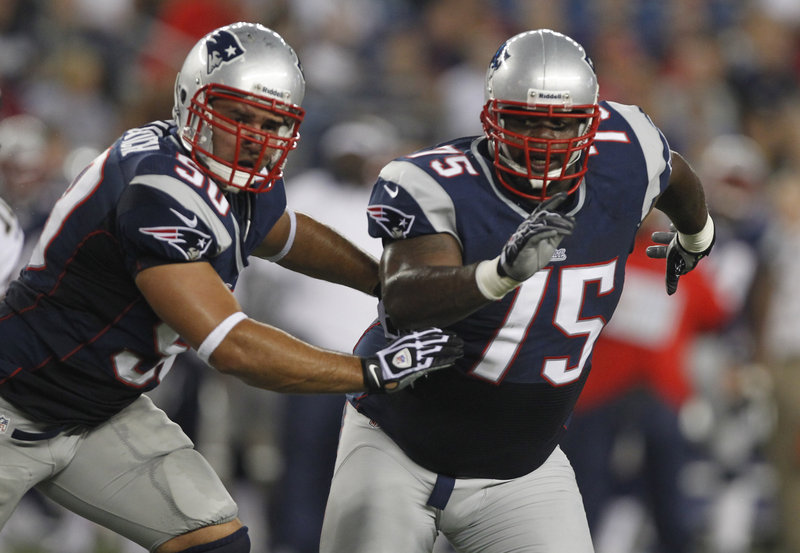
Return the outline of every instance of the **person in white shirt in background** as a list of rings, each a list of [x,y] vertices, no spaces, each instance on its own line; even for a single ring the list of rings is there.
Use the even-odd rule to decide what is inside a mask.
[[[66,188],[73,175],[67,176],[65,144],[55,130],[36,116],[26,113],[19,113],[4,118],[0,123],[0,195],[14,213],[24,236],[22,250],[14,266],[3,266],[0,271],[10,271],[12,278],[17,276],[28,260],[42,230],[47,217],[55,202]]]
[[[5,201],[0,198],[0,253],[0,296],[4,293],[9,282],[15,275],[14,271],[17,267],[22,252],[24,241],[24,236],[17,217],[12,209]]]
[[[278,463],[267,509],[271,545],[269,550],[278,553],[317,553],[321,524],[334,464],[344,395],[275,395],[275,405],[269,408],[279,410],[272,429],[264,429],[265,439],[270,432],[275,432]],[[380,167],[406,148],[394,124],[374,116],[362,116],[333,124],[320,137],[319,150],[321,165],[292,176],[287,187],[288,206],[334,228],[364,250],[378,257],[382,249],[380,240],[368,236],[365,211],[373,181]],[[248,274],[244,273],[237,290],[240,301],[258,316],[322,347],[349,351],[377,315],[375,300],[334,285],[294,273],[272,263],[261,263],[255,259]],[[292,300],[286,302],[290,288]],[[237,389],[237,403],[242,397]],[[267,422],[272,418],[256,417]]]

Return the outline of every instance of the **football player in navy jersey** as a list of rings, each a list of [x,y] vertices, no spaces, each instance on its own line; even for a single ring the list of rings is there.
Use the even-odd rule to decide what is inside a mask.
[[[662,133],[638,107],[598,100],[598,79],[583,47],[567,36],[545,29],[516,34],[501,46],[489,64],[485,79],[484,135],[455,139],[391,161],[380,173],[368,205],[369,233],[385,242],[380,265],[385,317],[382,326],[370,328],[355,348],[363,355],[380,349],[395,331],[434,324],[457,332],[465,341],[465,355],[453,366],[393,395],[350,394],[321,539],[321,551],[430,553],[439,531],[462,553],[588,553],[594,549],[573,471],[558,444],[590,369],[592,346],[613,313],[623,285],[625,264],[641,222],[654,206],[668,215],[677,230],[654,233],[649,256],[666,259],[666,294],[675,293],[680,275],[692,269],[713,245],[714,232],[700,181],[684,159],[671,150]]]
[[[282,175],[283,162],[298,142],[305,82],[297,56],[279,35],[258,24],[237,23],[209,33],[192,48],[175,82],[174,121],[159,121],[127,131],[80,174],[55,205],[28,265],[0,303],[0,527],[7,521],[22,496],[34,486],[51,499],[155,552],[247,553],[251,544],[231,496],[185,434],[143,395],[164,379],[176,355],[191,347],[211,366],[257,387],[286,392],[386,392],[399,390],[421,376],[451,364],[460,352],[460,339],[436,328],[410,332],[364,359],[311,346],[279,330],[246,317],[231,292],[251,253],[304,273],[373,294],[378,286],[378,262],[327,227],[287,208]]]

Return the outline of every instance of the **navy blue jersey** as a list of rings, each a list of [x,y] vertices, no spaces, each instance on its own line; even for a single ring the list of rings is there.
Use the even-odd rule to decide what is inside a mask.
[[[12,283],[0,307],[0,395],[39,421],[56,424],[96,425],[123,408],[144,392],[155,387],[169,370],[175,355],[188,349],[179,336],[156,316],[135,285],[134,278],[143,269],[161,264],[203,261],[210,263],[232,290],[249,254],[259,245],[286,208],[284,184],[278,180],[268,194],[226,194],[198,168],[176,138],[174,124],[163,121],[130,130],[89,165],[57,201],[29,263],[18,280]]]
[[[602,121],[589,159],[587,175],[566,209],[576,218],[576,230],[562,241],[548,265],[514,291],[449,327],[464,339],[466,355],[453,368],[435,372],[399,393],[351,396],[354,406],[381,426],[414,461],[435,472],[456,477],[514,478],[538,468],[556,446],[590,370],[592,346],[614,311],[622,289],[625,263],[640,224],[668,182],[670,152],[664,137],[638,107],[603,102]],[[496,182],[484,137],[467,137],[394,160],[383,169],[371,195],[368,211],[370,235],[389,241],[436,233],[449,233],[461,246],[464,265],[495,257],[531,209],[518,203]],[[386,344],[381,327],[370,329],[355,351],[363,356]]]

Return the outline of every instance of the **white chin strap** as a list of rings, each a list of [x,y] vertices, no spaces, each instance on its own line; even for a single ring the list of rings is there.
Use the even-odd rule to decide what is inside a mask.
[[[250,181],[252,185],[251,173],[246,171],[236,170],[218,161],[211,159],[206,156],[202,156],[204,163],[209,167],[210,171],[219,177],[225,182],[230,182],[240,187],[244,187]],[[226,191],[237,192],[243,189],[223,184],[222,186]],[[268,174],[269,168],[265,167],[258,173],[264,177]],[[275,162],[274,158],[281,153],[277,152],[272,157],[271,164]]]
[[[514,161],[509,154],[507,144],[500,144],[500,154],[503,161],[508,167],[522,174],[527,174],[527,168]],[[533,190],[541,190],[543,185],[544,177],[535,177],[527,179]],[[546,178],[550,181],[561,176],[562,170],[561,166],[547,172]],[[581,151],[574,151],[571,155],[568,161],[566,168],[570,167],[580,159]]]

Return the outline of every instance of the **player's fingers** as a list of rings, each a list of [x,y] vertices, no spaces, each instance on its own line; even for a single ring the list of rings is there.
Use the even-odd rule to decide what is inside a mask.
[[[554,237],[560,234],[564,234],[563,229],[556,228],[552,227],[548,227],[547,229],[541,229],[537,232],[526,237],[525,246],[529,245],[534,247],[540,242]]]
[[[566,230],[570,232],[574,229],[575,225],[575,221],[573,217],[565,216],[558,214],[553,214],[545,217],[545,222],[549,227],[554,228],[562,229]]]
[[[567,197],[567,192],[559,192],[544,202],[538,207],[538,211],[551,211],[555,209],[564,202]]]
[[[666,277],[666,287],[668,295],[671,295],[675,293],[678,285],[679,275],[669,272]]]
[[[653,258],[665,258],[667,251],[667,246],[648,246],[646,249],[646,256]]]
[[[652,241],[661,244],[669,244],[673,237],[675,233],[673,232],[658,231],[653,233],[652,233],[651,237]]]

